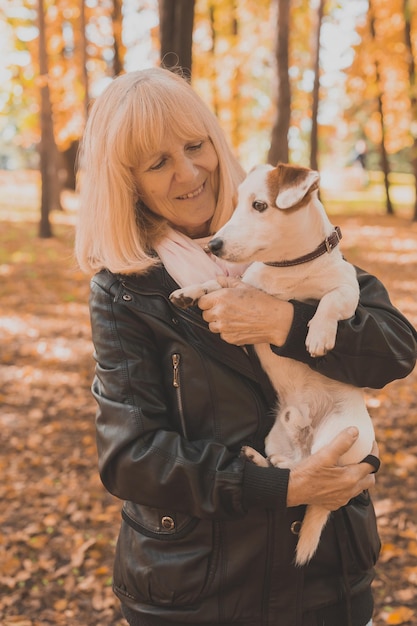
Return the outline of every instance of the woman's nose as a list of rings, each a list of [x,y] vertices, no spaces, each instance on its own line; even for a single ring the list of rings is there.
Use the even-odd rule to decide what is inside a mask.
[[[175,176],[178,182],[186,182],[195,178],[197,171],[196,167],[192,160],[186,157],[182,157],[184,158],[177,159],[175,166]]]

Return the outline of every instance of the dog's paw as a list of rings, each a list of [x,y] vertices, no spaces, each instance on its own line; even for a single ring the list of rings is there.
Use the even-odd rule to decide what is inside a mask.
[[[182,309],[186,309],[197,304],[199,299],[204,292],[204,291],[195,287],[190,287],[188,288],[180,289],[176,290],[170,294],[169,299],[175,306]]]
[[[214,280],[207,281],[201,284],[196,284],[173,291],[169,297],[170,301],[176,306],[183,309],[197,305],[199,299],[204,295],[222,288],[217,281],[213,279]]]
[[[337,322],[329,322],[325,324],[321,324],[313,319],[308,323],[309,329],[307,335],[305,344],[308,351],[311,356],[316,357],[324,356],[329,351],[333,349],[335,344],[337,329]]]
[[[180,294],[176,295],[176,292],[173,292],[169,297],[170,301],[177,307],[182,309],[186,309],[190,307],[195,305],[198,301],[190,297]]]
[[[258,452],[249,446],[242,446],[240,453],[240,457],[244,458],[250,462],[256,465],[263,467],[269,467],[270,465],[269,461]]]
[[[278,454],[272,454],[268,456],[269,465],[283,469],[291,469],[299,463],[288,457],[283,456]]]

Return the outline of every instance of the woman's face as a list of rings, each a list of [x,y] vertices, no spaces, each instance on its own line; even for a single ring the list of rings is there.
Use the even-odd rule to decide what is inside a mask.
[[[215,210],[217,198],[217,191],[213,187],[213,173],[218,167],[218,157],[210,139],[199,137],[186,141],[173,137],[167,137],[162,146],[154,153],[149,155],[139,167],[134,170],[134,176],[141,199],[151,211],[165,218],[176,229],[193,238],[204,236],[208,234],[208,226]]]

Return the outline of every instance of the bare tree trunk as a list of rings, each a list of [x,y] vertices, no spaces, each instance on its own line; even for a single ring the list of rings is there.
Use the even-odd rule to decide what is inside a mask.
[[[84,124],[87,120],[89,101],[89,84],[87,66],[87,51],[86,28],[85,0],[78,0],[79,4],[79,20],[74,25],[74,35],[75,39],[74,52],[75,60],[80,73],[80,80],[82,87],[82,102],[84,117]],[[65,175],[64,188],[72,190],[76,190],[76,161],[79,145],[79,139],[74,139],[67,148],[60,153],[62,166],[65,170]]]
[[[414,54],[411,33],[411,21],[412,11],[409,0],[403,0],[403,9],[405,25],[405,42],[407,51],[408,63],[410,105],[412,121],[412,129],[417,123],[417,83],[416,68],[414,58]],[[417,221],[417,132],[412,130],[413,140],[413,144],[411,148],[411,161],[413,170],[414,178],[415,197],[413,210],[412,221]]]
[[[85,123],[88,117],[89,95],[89,83],[87,65],[88,58],[87,57],[86,23],[85,4],[85,0],[80,0],[80,33],[79,37],[80,41],[81,61],[81,77],[84,93],[84,111]]]
[[[122,41],[122,0],[113,0],[113,7],[112,18],[114,42],[114,52],[113,67],[115,76],[119,75],[124,70],[124,64],[125,48]]]
[[[318,170],[318,115],[320,96],[320,36],[323,17],[325,0],[319,0],[319,4],[317,12],[317,21],[315,33],[314,50],[314,78],[312,106],[312,122],[310,146],[310,167],[315,170]]]
[[[52,120],[52,112],[48,80],[48,66],[46,46],[45,27],[45,17],[43,0],[38,0],[39,53],[40,93],[40,117],[41,137],[39,145],[41,184],[41,217],[39,227],[39,237],[46,238],[52,237],[52,230],[49,217],[52,201],[52,192],[51,179],[55,172],[55,168],[51,158],[55,152],[55,144],[53,135]]]
[[[276,47],[277,79],[277,92],[276,119],[272,130],[271,141],[271,145],[268,154],[268,162],[275,166],[278,162],[288,162],[289,158],[288,135],[290,123],[291,107],[291,91],[289,77],[289,33],[290,11],[290,0],[278,0],[277,30]]]
[[[232,146],[237,150],[240,144],[240,123],[241,101],[241,86],[242,82],[241,69],[241,64],[236,62],[231,83],[231,96],[232,118]],[[236,47],[238,42],[239,26],[238,18],[237,14],[238,4],[237,0],[232,0],[231,7],[231,30],[232,46]]]
[[[389,174],[390,170],[388,157],[385,142],[385,125],[382,95],[382,86],[379,60],[377,56],[375,59],[375,73],[377,93],[378,93],[377,99],[378,109],[380,117],[381,135],[380,151],[381,159],[381,167],[383,174],[386,199],[386,208],[387,214],[393,215],[394,211],[390,196]],[[375,17],[374,15],[372,2],[369,0],[369,9],[370,29],[372,40],[374,43],[374,49],[377,49],[376,42]]]
[[[159,0],[160,28],[160,39],[161,47],[160,54],[161,64],[168,69],[182,68],[184,74],[190,79],[192,68],[192,38],[193,32],[195,0]]]
[[[60,153],[63,168],[65,169],[65,178],[64,187],[74,191],[76,188],[76,176],[75,172],[76,164],[76,159],[78,151],[79,145],[79,140],[73,140],[70,144],[68,148]]]
[[[212,2],[209,2],[209,16],[211,32],[211,38],[212,44],[210,50],[211,64],[210,69],[212,92],[212,106],[214,114],[218,117],[219,111],[219,96],[217,87],[216,76],[216,46],[217,40],[216,40],[215,17],[215,12],[214,7]]]

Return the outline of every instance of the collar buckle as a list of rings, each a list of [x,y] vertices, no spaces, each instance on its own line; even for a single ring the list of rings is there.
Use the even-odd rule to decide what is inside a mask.
[[[330,236],[326,238],[324,242],[327,253],[331,253],[331,252],[339,243],[341,239],[341,231],[339,227],[335,227],[334,231],[333,232]]]

